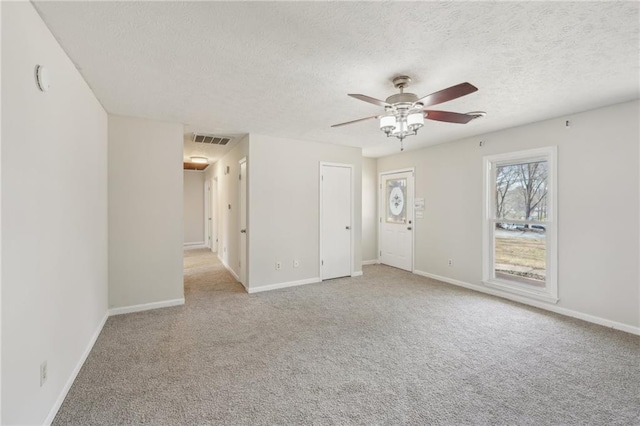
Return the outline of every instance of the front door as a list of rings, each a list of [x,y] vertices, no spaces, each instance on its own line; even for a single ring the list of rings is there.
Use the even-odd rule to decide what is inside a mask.
[[[348,165],[323,165],[321,167],[321,260],[321,276],[323,280],[351,275],[351,238],[352,232],[351,228],[352,204],[352,168]]]
[[[414,179],[412,171],[380,174],[380,263],[409,271],[412,271],[413,264],[413,191]]]

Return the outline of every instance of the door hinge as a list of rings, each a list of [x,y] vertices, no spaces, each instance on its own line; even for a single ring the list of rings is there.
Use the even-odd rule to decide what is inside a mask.
[[[381,254],[379,254],[381,257],[382,253],[381,250],[379,253]]]
[[[242,176],[240,173],[239,178],[240,181],[242,177]]]
[[[382,223],[382,219],[380,218],[379,217],[379,222]]]
[[[322,265],[324,265],[324,261],[322,259],[321,264]]]

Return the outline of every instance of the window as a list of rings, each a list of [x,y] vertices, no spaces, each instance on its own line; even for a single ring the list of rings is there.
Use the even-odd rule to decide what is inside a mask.
[[[557,272],[556,169],[556,147],[538,149],[485,157],[484,162],[485,175],[483,281],[485,285],[521,295],[555,303],[558,299],[557,280]]]
[[[401,178],[399,179],[390,179],[386,181],[387,189],[387,196],[388,202],[386,216],[386,223],[402,224],[406,224],[406,207],[405,203],[407,187],[407,178]]]

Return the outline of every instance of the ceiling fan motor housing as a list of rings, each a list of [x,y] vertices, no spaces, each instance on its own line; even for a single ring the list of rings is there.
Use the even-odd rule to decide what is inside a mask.
[[[419,99],[418,96],[412,93],[400,93],[389,96],[386,100],[387,103],[397,106],[401,106],[396,104],[406,104],[410,106],[412,105]]]

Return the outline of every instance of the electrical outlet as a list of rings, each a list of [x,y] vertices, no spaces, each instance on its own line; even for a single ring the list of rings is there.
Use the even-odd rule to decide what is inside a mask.
[[[448,266],[452,267],[453,265],[453,261],[454,260],[450,259],[448,261]]]
[[[281,270],[281,262],[276,262],[275,264],[275,268],[277,271]]]
[[[299,261],[300,260],[294,260],[293,262],[293,266],[294,268],[298,268],[300,264]]]
[[[47,361],[44,361],[40,366],[40,384],[41,388],[46,382],[48,377],[47,365]]]

